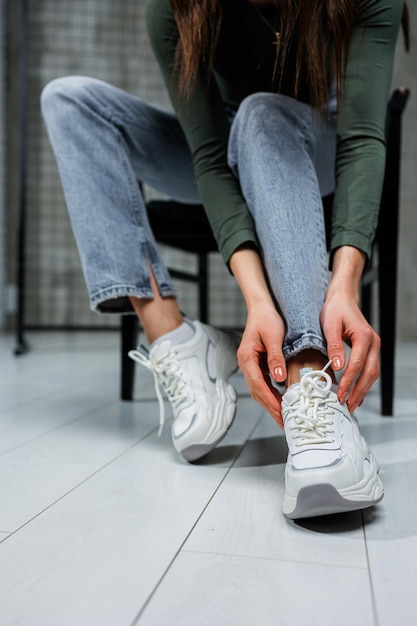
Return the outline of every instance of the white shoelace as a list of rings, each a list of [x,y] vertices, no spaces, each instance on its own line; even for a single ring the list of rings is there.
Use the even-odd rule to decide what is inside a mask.
[[[287,419],[292,422],[288,429],[292,431],[297,431],[297,433],[292,435],[294,439],[301,440],[295,444],[298,448],[304,445],[333,443],[334,439],[333,421],[331,418],[333,411],[329,408],[327,403],[329,390],[331,389],[332,383],[331,377],[326,373],[326,369],[330,366],[331,362],[330,360],[323,369],[310,372],[303,375],[300,381],[300,395],[299,400],[294,407],[291,407],[291,413]]]
[[[138,350],[132,350],[128,352],[129,357],[145,367],[153,374],[155,390],[158,401],[160,414],[158,436],[161,435],[165,422],[165,406],[161,390],[163,388],[173,408],[175,418],[175,410],[183,403],[189,400],[190,388],[185,381],[179,364],[171,354],[158,358],[153,356],[149,359],[149,352],[144,346],[140,346]]]

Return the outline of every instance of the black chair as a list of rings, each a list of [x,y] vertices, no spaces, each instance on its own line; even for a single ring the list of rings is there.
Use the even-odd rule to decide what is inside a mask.
[[[387,155],[383,190],[380,208],[379,222],[373,248],[372,259],[363,277],[361,292],[361,306],[366,318],[371,321],[373,314],[373,285],[378,284],[379,320],[379,331],[382,340],[381,355],[381,415],[393,415],[395,349],[397,269],[398,259],[398,236],[402,114],[405,108],[409,94],[409,89],[396,89],[388,102],[386,126]],[[198,261],[198,272],[194,274],[171,270],[171,275],[175,278],[195,282],[199,287],[200,320],[204,322],[208,320],[208,254],[218,249],[202,205],[188,206],[171,201],[150,201],[147,206],[150,222],[157,241],[197,255]],[[126,354],[137,344],[138,325],[136,316],[123,316],[121,324],[121,399],[132,400],[133,391],[135,364]],[[323,199],[326,214],[331,212],[332,195]]]

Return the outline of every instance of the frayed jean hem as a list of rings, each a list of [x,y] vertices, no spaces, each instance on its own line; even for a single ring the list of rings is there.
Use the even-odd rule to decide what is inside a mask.
[[[326,343],[323,337],[317,335],[311,334],[306,334],[301,337],[295,341],[290,345],[283,347],[283,351],[284,357],[287,360],[295,356],[301,352],[308,349],[314,349],[319,351],[327,357],[327,348]]]
[[[135,297],[141,299],[153,299],[154,295],[151,289],[141,288],[121,285],[123,286],[111,287],[100,290],[91,295],[90,300],[90,309],[94,312],[100,314],[126,314],[134,312],[133,308],[128,297]],[[176,293],[174,289],[166,287],[159,290],[162,297],[176,297]]]

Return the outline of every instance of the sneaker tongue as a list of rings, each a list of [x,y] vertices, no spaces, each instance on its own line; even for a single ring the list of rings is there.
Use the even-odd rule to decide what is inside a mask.
[[[304,368],[300,368],[299,373],[300,371],[300,379],[305,375],[313,372],[315,370],[311,367],[306,367]],[[317,385],[324,388],[326,385],[325,381],[321,380],[317,380]]]
[[[288,388],[285,392],[285,401],[288,406],[292,405],[294,402],[299,400],[300,394],[300,383],[295,383]],[[300,368],[300,379],[306,374],[312,373],[315,370],[311,367],[306,367],[304,368]],[[327,384],[323,381],[318,381],[317,384],[324,388]]]

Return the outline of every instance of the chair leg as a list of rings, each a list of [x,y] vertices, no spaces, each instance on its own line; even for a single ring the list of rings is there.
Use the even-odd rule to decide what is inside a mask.
[[[362,284],[361,289],[361,310],[364,316],[369,323],[372,324],[372,286],[371,282],[366,284]]]
[[[122,400],[131,401],[133,398],[133,393],[135,369],[135,363],[128,355],[128,351],[136,347],[138,334],[138,318],[134,315],[125,315],[121,317],[121,379],[120,394]]]
[[[381,348],[381,391],[382,415],[391,416],[393,412],[395,360],[397,276],[399,208],[400,170],[401,146],[401,117],[408,95],[408,90],[396,92],[391,101],[392,105],[387,131],[387,150],[386,171],[380,209],[380,218],[378,227],[379,245],[379,265],[378,269]]]
[[[208,257],[207,253],[198,253],[198,264],[199,286],[199,313],[200,321],[204,323],[208,323],[209,314],[208,311],[208,291],[209,287],[208,268]]]
[[[395,369],[395,340],[396,318],[396,268],[386,268],[380,267],[379,289],[380,295],[379,294],[381,349],[381,411],[383,416],[393,416],[394,383]]]
[[[382,232],[380,236],[378,277],[379,299],[379,327],[381,339],[381,411],[383,416],[393,416],[393,410],[395,365],[396,315],[397,280],[397,241],[398,221],[393,214],[390,225],[390,234]]]

